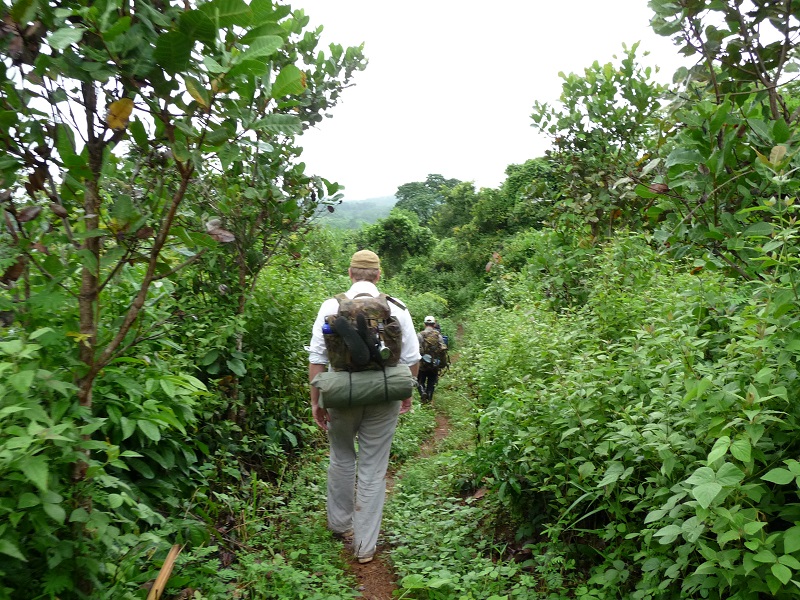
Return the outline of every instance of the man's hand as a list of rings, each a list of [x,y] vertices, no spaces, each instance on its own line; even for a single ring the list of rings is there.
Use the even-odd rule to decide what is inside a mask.
[[[410,397],[402,401],[401,406],[399,413],[400,414],[408,413],[411,410],[412,406],[412,397]]]
[[[315,423],[322,429],[327,431],[328,427],[329,416],[327,410],[319,406],[320,390],[312,385],[310,387],[310,396],[312,409],[312,413]],[[326,366],[322,364],[313,364],[309,364],[308,374],[309,382],[312,382],[316,375],[325,371]]]
[[[329,415],[327,410],[321,407],[317,404],[312,404],[312,412],[315,423],[321,428],[326,431],[328,430]]]

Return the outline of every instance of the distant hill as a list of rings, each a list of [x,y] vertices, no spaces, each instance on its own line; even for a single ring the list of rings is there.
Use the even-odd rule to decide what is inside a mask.
[[[333,206],[334,212],[328,211],[326,207],[322,207],[319,222],[333,228],[344,229],[360,229],[362,226],[372,224],[387,216],[398,200],[393,196],[374,198],[359,200],[344,200],[341,204]]]

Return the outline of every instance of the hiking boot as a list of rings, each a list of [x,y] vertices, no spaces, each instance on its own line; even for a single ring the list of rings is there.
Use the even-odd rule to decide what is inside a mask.
[[[369,563],[373,561],[374,555],[370,555],[370,556],[357,557],[357,560],[359,564],[365,564]]]
[[[331,532],[334,539],[341,541],[346,544],[352,543],[353,539],[354,533],[352,529],[342,532]]]

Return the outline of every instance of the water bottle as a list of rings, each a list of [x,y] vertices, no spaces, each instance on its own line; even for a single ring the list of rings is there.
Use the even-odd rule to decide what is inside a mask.
[[[385,327],[383,323],[378,323],[378,338],[379,342],[378,347],[378,351],[381,358],[384,361],[389,359],[391,355],[391,351],[385,344],[384,339],[385,331]]]

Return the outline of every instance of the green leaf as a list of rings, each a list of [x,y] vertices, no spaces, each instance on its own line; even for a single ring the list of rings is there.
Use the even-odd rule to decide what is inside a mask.
[[[48,485],[49,471],[47,459],[41,455],[23,458],[19,467],[20,471],[24,474],[27,479],[43,492],[48,491]]]
[[[771,550],[765,549],[759,552],[753,556],[753,560],[760,563],[769,563],[777,561],[777,557]]]
[[[285,38],[286,32],[277,22],[267,22],[265,19],[259,18],[258,14],[254,14],[254,22],[263,23],[263,24],[253,28],[246,33],[240,40],[242,44],[249,46],[255,39],[270,35],[276,35]],[[255,4],[251,2],[251,8],[257,13]]]
[[[81,41],[85,30],[84,28],[73,28],[69,27],[58,29],[53,32],[47,39],[48,44],[53,48],[57,50],[63,50],[73,44],[76,44]]]
[[[664,527],[655,532],[653,537],[660,538],[658,543],[665,545],[674,541],[682,532],[681,526],[672,524]]]
[[[403,588],[408,590],[413,589],[423,589],[426,587],[426,583],[424,577],[418,574],[411,574],[413,575],[408,575],[403,578],[400,583]]]
[[[130,462],[131,466],[143,476],[147,479],[151,479],[155,478],[155,474],[151,467],[145,462],[141,460],[137,459],[131,459]]]
[[[241,360],[237,359],[231,359],[226,361],[229,369],[235,374],[240,377],[244,376],[246,373],[246,368],[244,364]]]
[[[135,421],[126,417],[121,417],[121,424],[123,439],[128,439],[134,432],[136,428],[136,424]]]
[[[294,115],[276,114],[271,114],[252,124],[251,129],[264,131],[268,133],[277,134],[283,134],[287,135],[298,134],[302,133],[302,125],[300,119]]]
[[[142,122],[137,118],[130,122],[128,128],[137,145],[143,148],[147,148],[149,143],[149,142],[146,130]]]
[[[21,25],[25,25],[34,20],[40,3],[36,0],[19,0],[13,4],[10,14],[15,21]],[[4,8],[6,5],[4,2]]]
[[[17,503],[17,508],[21,509],[28,508],[39,505],[41,502],[40,497],[36,495],[29,492],[24,492],[20,497]]]
[[[107,30],[103,32],[103,39],[106,43],[112,41],[120,35],[128,31],[131,25],[131,16],[123,16],[114,22]]]
[[[28,336],[30,340],[34,340],[38,338],[47,333],[54,332],[54,330],[50,327],[44,327],[38,329]]]
[[[697,151],[679,147],[672,151],[668,156],[666,160],[665,165],[669,167],[676,165],[696,165],[703,162],[703,157]]]
[[[280,98],[286,95],[295,95],[303,93],[306,88],[305,77],[305,73],[294,65],[287,65],[280,72],[272,86],[271,96],[276,99]]]
[[[200,366],[207,366],[215,362],[221,353],[216,349],[212,349],[205,354],[199,361]]]
[[[783,564],[795,570],[800,570],[800,561],[792,556],[787,554],[779,557],[778,561]]]
[[[59,504],[53,503],[44,503],[43,508],[44,512],[50,516],[54,520],[60,524],[64,523],[66,519],[66,512],[64,508]]]
[[[189,150],[186,146],[186,139],[178,139],[171,147],[172,153],[174,157],[178,162],[185,163],[189,160],[190,156]]]
[[[728,542],[740,539],[741,536],[737,530],[728,530],[718,535],[717,540],[721,548]]]
[[[752,536],[759,532],[767,523],[760,521],[754,521],[752,522],[746,523],[743,527],[744,532],[748,535]]]
[[[211,146],[218,146],[228,141],[233,135],[230,129],[224,125],[223,125],[208,132],[204,139],[205,143]]]
[[[69,522],[77,522],[84,523],[88,522],[90,518],[88,513],[84,507],[80,507],[73,510],[69,518]]]
[[[727,436],[722,436],[717,440],[709,453],[707,460],[708,464],[711,464],[726,454],[731,444],[731,439]]]
[[[123,496],[119,494],[109,494],[107,500],[109,508],[115,509],[119,507],[123,504],[124,500]]]
[[[174,383],[166,379],[160,379],[159,384],[162,389],[167,395],[168,397],[173,398],[177,395],[177,389]]]
[[[27,562],[27,560],[16,545],[10,541],[6,539],[0,539],[0,553],[10,556],[19,560]]]
[[[17,405],[13,406],[8,406],[0,409],[0,418],[1,418],[13,413],[25,411],[31,408],[27,406],[22,406]]]
[[[217,29],[212,21],[206,13],[200,10],[191,10],[182,13],[180,17],[180,31],[190,38],[207,43],[212,43],[216,40],[217,34]]]
[[[759,141],[766,143],[770,141],[770,130],[766,123],[762,120],[756,119],[750,119],[747,121],[750,128],[762,139]]]
[[[15,390],[21,394],[27,393],[33,386],[33,382],[35,374],[35,371],[31,370],[27,370],[12,374],[8,378],[8,383],[10,383]]]
[[[772,132],[774,140],[777,144],[781,144],[786,142],[790,139],[791,135],[791,130],[786,121],[782,119],[777,119],[773,124]]]
[[[602,487],[618,481],[624,472],[624,467],[622,463],[617,461],[612,461],[609,465],[602,479],[597,485],[597,487]]]
[[[261,59],[270,56],[283,46],[284,42],[282,37],[272,35],[268,35],[257,39],[252,42],[249,47],[242,55],[242,60],[248,60]]]
[[[210,57],[206,56],[207,57],[203,57],[203,64],[206,68],[211,74],[217,74],[226,72],[227,69],[220,65],[217,61]]]
[[[19,339],[13,339],[9,341],[0,342],[0,352],[5,354],[11,356],[17,355],[21,353],[24,347],[23,341]]]
[[[174,74],[186,70],[190,62],[192,46],[192,40],[184,33],[177,31],[172,31],[159,36],[156,42],[156,47],[153,54],[154,59],[158,65],[170,74]]]
[[[692,485],[698,485],[710,482],[715,481],[716,475],[714,471],[709,467],[700,467],[685,481]]]
[[[800,526],[793,526],[784,532],[784,552],[789,553],[797,552],[800,548]]]
[[[769,237],[773,232],[773,227],[771,224],[764,222],[759,222],[751,225],[742,233],[743,237]]]
[[[157,425],[150,421],[139,419],[137,422],[137,427],[151,440],[156,442],[160,441],[161,437],[161,433],[159,428]]]
[[[786,566],[782,564],[776,563],[771,566],[771,571],[774,576],[784,585],[785,585],[791,580],[792,576],[792,571]]]
[[[760,478],[763,480],[781,485],[786,485],[792,482],[796,478],[789,470],[782,468],[774,468]]]
[[[740,468],[731,463],[724,463],[720,468],[715,475],[716,481],[725,487],[733,487],[739,484],[744,478],[744,474]]]
[[[248,5],[242,0],[213,0],[202,5],[199,10],[206,14],[213,23],[220,28],[228,28],[233,26],[248,27],[251,23],[253,15],[252,11]]]
[[[738,460],[747,463],[751,460],[751,455],[752,447],[749,438],[739,438],[733,442],[730,448],[731,455]]]
[[[703,508],[707,508],[710,506],[714,499],[723,488],[718,482],[707,482],[692,488],[691,493]]]

